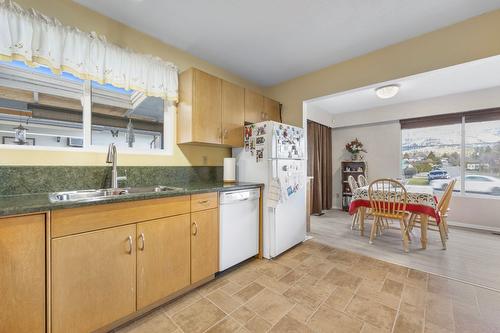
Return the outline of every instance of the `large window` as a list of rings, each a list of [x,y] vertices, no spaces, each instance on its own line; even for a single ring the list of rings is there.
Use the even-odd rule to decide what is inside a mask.
[[[137,91],[122,89],[109,84],[103,85],[96,82],[84,81],[68,73],[55,74],[48,68],[42,66],[30,67],[21,62],[0,62],[0,145],[17,146],[37,146],[81,149],[82,148],[96,149],[114,143],[122,150],[149,151],[157,151],[168,150],[172,144],[171,132],[167,137],[164,131],[172,129],[172,115],[163,99],[149,96]]]
[[[484,110],[446,116],[415,119],[402,121],[402,173],[407,185],[424,186],[437,193],[445,189],[451,179],[456,179],[455,191],[492,196],[500,196],[500,110]]]

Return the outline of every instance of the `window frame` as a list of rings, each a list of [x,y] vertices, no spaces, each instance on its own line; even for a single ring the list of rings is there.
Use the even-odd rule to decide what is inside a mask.
[[[56,96],[80,100],[82,105],[82,125],[83,147],[79,148],[71,147],[59,147],[36,145],[37,146],[0,144],[0,149],[11,150],[23,150],[83,152],[106,152],[108,146],[92,145],[92,80],[82,80],[82,83],[68,81],[67,89],[54,89],[51,83],[55,84],[56,80],[42,73],[34,73],[19,67],[13,66],[4,62],[0,64],[0,86],[29,91],[32,90],[43,90],[43,93],[50,94]],[[123,147],[118,148],[120,153],[135,155],[158,155],[169,156],[173,155],[173,151],[175,140],[174,124],[175,120],[176,108],[175,102],[163,99],[164,103],[163,132],[163,149],[150,150],[146,149],[125,148]]]

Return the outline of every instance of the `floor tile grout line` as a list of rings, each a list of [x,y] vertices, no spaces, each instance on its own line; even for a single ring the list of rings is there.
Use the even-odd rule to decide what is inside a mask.
[[[400,313],[401,305],[403,297],[403,294],[404,284],[403,282],[403,287],[401,291],[401,293],[397,310],[396,315],[394,319],[393,325],[391,331],[391,333],[395,333],[394,332],[398,318]]]

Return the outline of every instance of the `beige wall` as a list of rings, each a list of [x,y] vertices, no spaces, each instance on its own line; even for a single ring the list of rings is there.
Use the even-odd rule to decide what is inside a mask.
[[[302,102],[306,100],[377,83],[479,59],[500,54],[500,9],[421,36],[387,47],[359,57],[337,64],[266,89],[266,94],[284,104],[283,113],[284,122],[302,127]]]
[[[353,139],[358,138],[363,144],[368,153],[364,154],[365,161],[367,162],[367,177],[369,181],[379,178],[397,178],[401,176],[400,165],[400,153],[401,149],[400,130],[400,126],[399,122],[383,123],[341,128],[332,128],[333,189],[333,207],[337,208],[341,208],[341,170],[340,165],[341,161],[350,159],[350,155],[345,150],[345,144]]]
[[[210,64],[183,51],[161,42],[156,39],[88,9],[69,0],[17,0],[15,1],[25,8],[34,8],[47,15],[59,19],[63,24],[75,26],[84,31],[93,31],[106,36],[107,40],[123,47],[127,47],[137,52],[150,54],[158,56],[177,65],[181,71],[190,67],[196,67],[234,83],[262,92],[261,88],[226,71]],[[213,147],[179,146],[175,145],[173,156],[145,155],[127,155],[123,154],[119,156],[119,164],[125,165],[222,165],[222,159],[230,155],[230,149]],[[0,149],[0,165],[101,165],[105,163],[105,153],[95,153],[15,150],[9,149]]]

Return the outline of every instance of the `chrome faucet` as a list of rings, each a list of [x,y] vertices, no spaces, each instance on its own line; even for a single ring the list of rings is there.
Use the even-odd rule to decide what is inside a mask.
[[[111,187],[114,189],[118,188],[118,177],[119,179],[117,172],[117,151],[116,147],[114,143],[111,143],[108,148],[106,163],[112,163],[111,185]],[[119,178],[123,178],[125,177],[121,177]]]

